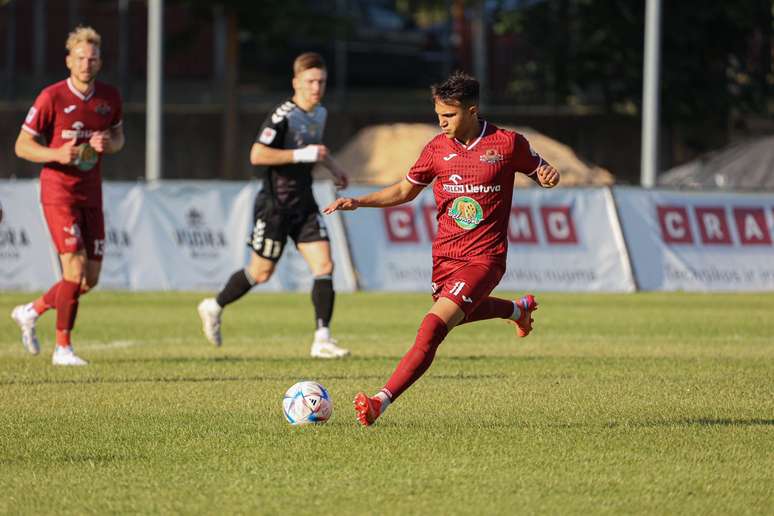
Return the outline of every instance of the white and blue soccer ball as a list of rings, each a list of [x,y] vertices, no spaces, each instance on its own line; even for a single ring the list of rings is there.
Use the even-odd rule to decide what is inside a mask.
[[[331,417],[333,409],[333,403],[327,390],[319,383],[312,381],[302,381],[295,384],[286,391],[283,401],[283,409],[286,420],[292,425],[301,425],[313,423],[324,423]]]

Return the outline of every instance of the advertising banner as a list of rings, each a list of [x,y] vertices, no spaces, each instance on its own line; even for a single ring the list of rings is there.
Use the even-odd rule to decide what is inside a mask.
[[[507,238],[509,243],[507,271],[498,288],[512,290],[629,292],[634,290],[634,283],[610,190],[603,188],[589,189],[515,190]],[[361,208],[353,212],[344,212],[354,264],[359,274],[360,286],[365,289],[430,291],[431,265],[431,245],[437,226],[436,207],[431,188],[427,188],[410,204],[384,209]],[[375,191],[375,188],[349,188],[346,195],[355,196]]]
[[[103,186],[103,206],[106,233],[105,251],[99,288],[138,290],[187,290],[218,291],[234,271],[247,265],[251,251],[246,244],[252,225],[253,201],[261,186],[256,182],[189,181],[162,181],[157,183],[106,182]],[[0,181],[0,205],[4,211],[0,223],[0,289],[41,290],[48,288],[60,277],[58,261],[42,216],[37,180]],[[268,283],[256,287],[255,291],[308,290],[314,278],[295,246],[289,243],[274,275]],[[323,218],[329,233],[335,267],[334,280],[337,290],[344,292],[357,288],[340,214]],[[322,181],[314,184],[313,188],[319,203],[325,205],[333,200],[335,193],[331,181]]]
[[[772,235],[774,224],[774,194],[714,193],[695,193],[616,187],[614,193],[639,288],[643,290],[734,291],[755,291],[774,290],[774,247]]]

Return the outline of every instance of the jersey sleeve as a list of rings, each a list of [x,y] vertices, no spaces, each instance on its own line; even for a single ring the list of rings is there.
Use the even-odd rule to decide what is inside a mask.
[[[283,148],[283,144],[287,130],[288,122],[285,116],[278,116],[276,111],[267,116],[260,128],[256,137],[255,142],[274,148]]]
[[[32,107],[31,106],[22,125],[22,129],[35,136],[48,135],[53,128],[54,120],[54,113],[53,102],[48,92],[44,91],[37,97]]]
[[[418,158],[407,174],[406,179],[410,182],[417,185],[424,186],[431,184],[436,174],[433,164],[433,154],[431,144],[427,144]]]
[[[544,161],[540,156],[531,146],[525,137],[517,133],[515,137],[513,154],[513,158],[515,171],[524,173],[529,176],[533,176],[537,170]]]

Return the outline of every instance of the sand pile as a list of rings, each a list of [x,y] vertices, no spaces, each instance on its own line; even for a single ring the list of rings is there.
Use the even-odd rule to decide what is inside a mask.
[[[334,157],[349,173],[353,183],[384,185],[392,184],[404,177],[419,155],[426,143],[439,133],[437,126],[429,124],[390,124],[366,127],[358,132]],[[614,181],[612,174],[603,168],[587,164],[578,157],[571,148],[529,128],[505,127],[524,135],[536,151],[559,170],[562,175],[561,186],[611,185]],[[534,186],[534,183],[521,173],[516,175],[516,186]],[[317,177],[327,177],[326,171],[314,170]]]

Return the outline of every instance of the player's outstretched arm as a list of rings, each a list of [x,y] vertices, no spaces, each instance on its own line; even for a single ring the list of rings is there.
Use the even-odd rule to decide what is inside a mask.
[[[423,187],[410,182],[404,178],[398,183],[375,192],[356,198],[339,198],[325,208],[322,213],[329,214],[339,210],[349,211],[354,210],[360,207],[389,207],[399,205],[413,200],[421,191]]]
[[[554,167],[547,163],[544,163],[539,166],[536,172],[538,183],[545,188],[552,188],[558,184],[560,179],[560,174]]]
[[[15,153],[20,158],[35,163],[43,163],[56,162],[67,165],[73,162],[78,154],[78,150],[74,145],[75,139],[68,140],[61,147],[55,148],[51,148],[42,144],[36,136],[22,129],[17,138],[15,145]]]

